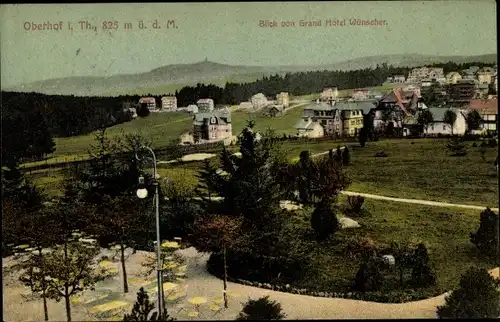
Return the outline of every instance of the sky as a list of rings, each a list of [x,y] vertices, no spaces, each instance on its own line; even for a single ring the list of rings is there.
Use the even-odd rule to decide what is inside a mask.
[[[490,0],[446,1],[286,2],[208,3],[42,4],[0,5],[0,48],[2,88],[52,78],[75,76],[104,76],[145,72],[164,65],[190,63],[207,60],[234,65],[311,65],[332,63],[367,56],[391,54],[466,55],[478,55],[496,53],[496,2]],[[350,26],[351,19],[386,21],[384,25],[372,26]],[[56,24],[62,22],[62,30],[33,30],[32,26],[45,23]],[[309,27],[299,26],[301,21],[321,21],[321,26]],[[345,26],[326,26],[326,20],[345,20]],[[260,21],[276,21],[278,27],[260,27]],[[81,21],[87,21],[98,29],[83,29]],[[174,20],[176,28],[167,28],[168,20]],[[118,29],[103,29],[103,21],[110,21],[109,27]],[[152,25],[156,19],[161,28],[155,30]],[[294,27],[280,25],[291,21],[295,23]],[[127,21],[133,24],[131,29],[125,29]],[[141,19],[147,29],[139,29]]]

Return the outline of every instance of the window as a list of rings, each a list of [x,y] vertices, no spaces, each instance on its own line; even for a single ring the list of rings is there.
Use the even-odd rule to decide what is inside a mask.
[[[443,125],[443,130],[446,130],[446,125]]]

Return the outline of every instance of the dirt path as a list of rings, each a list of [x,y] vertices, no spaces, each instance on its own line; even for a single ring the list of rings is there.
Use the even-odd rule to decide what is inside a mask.
[[[454,207],[474,209],[483,210],[487,207],[485,206],[480,206],[460,204],[447,203],[434,201],[414,199],[408,199],[389,197],[378,195],[363,193],[348,191],[342,191],[341,193],[345,195],[359,195],[367,198],[379,200],[384,200],[398,202],[426,205],[442,207]],[[490,208],[494,211],[498,211],[500,208]]]

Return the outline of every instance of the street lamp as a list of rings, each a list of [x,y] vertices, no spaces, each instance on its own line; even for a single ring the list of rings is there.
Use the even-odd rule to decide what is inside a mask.
[[[161,251],[160,225],[159,208],[158,178],[157,172],[156,161],[156,157],[154,152],[151,148],[146,146],[143,146],[140,148],[148,150],[152,154],[153,160],[153,185],[155,188],[154,202],[155,206],[156,224],[156,232],[157,238],[156,242],[157,254],[157,266],[156,268],[157,272],[158,302],[158,306],[159,316],[163,315],[163,291],[162,274]],[[139,188],[136,194],[141,199],[147,198],[148,193],[146,188],[145,190],[144,177],[140,176],[139,179]],[[135,156],[137,160],[140,160],[136,152]]]

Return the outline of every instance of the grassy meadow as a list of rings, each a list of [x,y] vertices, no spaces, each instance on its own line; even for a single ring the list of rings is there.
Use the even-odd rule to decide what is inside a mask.
[[[469,233],[477,230],[479,223],[479,211],[469,210],[461,210],[374,200],[366,200],[364,208],[368,215],[356,219],[362,227],[354,229],[347,229],[336,232],[331,238],[318,244],[314,239],[310,225],[310,209],[299,210],[291,218],[289,225],[298,235],[296,239],[297,243],[301,243],[312,252],[313,268],[301,281],[297,281],[298,287],[310,288],[314,289],[319,284],[324,291],[348,291],[352,281],[359,267],[360,259],[346,256],[345,249],[347,240],[351,239],[370,238],[375,244],[386,248],[392,241],[399,242],[409,241],[417,243],[422,242],[427,246],[431,262],[436,271],[437,279],[436,287],[428,290],[430,296],[441,294],[457,286],[461,275],[473,264],[490,269],[495,267],[493,260],[482,257],[477,249],[469,240]]]
[[[493,163],[498,153],[498,148],[487,148],[485,155],[485,161],[482,160],[479,147],[471,147],[471,142],[467,142],[468,147],[468,155],[461,157],[450,157],[446,148],[447,139],[418,139],[414,140],[384,140],[376,142],[368,142],[364,148],[354,146],[351,155],[352,166],[348,166],[348,173],[353,181],[348,190],[352,191],[376,194],[392,197],[429,200],[453,203],[498,207],[498,178]],[[380,158],[374,155],[379,151],[383,151],[389,156]]]

